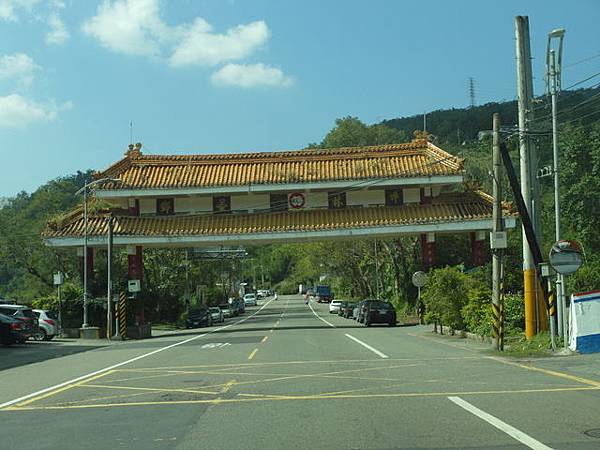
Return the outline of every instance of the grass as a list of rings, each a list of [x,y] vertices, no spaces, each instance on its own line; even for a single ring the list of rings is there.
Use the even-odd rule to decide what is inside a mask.
[[[547,332],[541,332],[530,339],[526,339],[523,333],[516,335],[505,337],[505,352],[497,352],[503,356],[518,357],[542,357],[551,356],[553,353],[551,343],[550,334]],[[560,339],[557,339],[557,348],[561,348],[562,343]]]

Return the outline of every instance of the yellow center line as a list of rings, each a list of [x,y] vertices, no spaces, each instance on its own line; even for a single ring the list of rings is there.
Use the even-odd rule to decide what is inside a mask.
[[[268,336],[264,336],[262,340],[261,339],[261,343],[263,343],[267,341],[268,340]]]
[[[248,360],[252,360],[257,352],[258,352],[258,348],[254,349],[248,357]]]

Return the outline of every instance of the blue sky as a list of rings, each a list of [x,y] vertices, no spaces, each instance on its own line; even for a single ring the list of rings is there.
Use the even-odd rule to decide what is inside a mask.
[[[0,197],[34,190],[45,181],[80,170],[102,169],[121,158],[129,142],[132,120],[134,141],[143,141],[145,153],[205,153],[296,149],[322,139],[337,118],[353,114],[368,123],[450,107],[465,107],[468,103],[467,79],[474,76],[478,103],[515,98],[514,15],[529,15],[537,94],[542,93],[546,35],[552,28],[566,27],[564,57],[566,65],[600,54],[600,2],[596,0],[562,1],[480,1],[235,0],[0,0]],[[600,57],[564,69],[563,87],[600,71]]]

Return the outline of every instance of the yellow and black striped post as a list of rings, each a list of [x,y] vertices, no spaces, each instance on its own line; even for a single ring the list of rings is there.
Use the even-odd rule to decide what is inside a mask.
[[[116,316],[117,320],[116,328],[118,333],[117,336],[125,340],[126,336],[127,325],[126,321],[127,313],[127,294],[124,292],[120,292],[119,296],[119,300],[117,304],[117,312]]]
[[[499,305],[492,303],[492,311],[493,315],[492,319],[493,337],[496,343],[496,349],[502,351],[503,351],[504,347],[504,296],[502,292]]]

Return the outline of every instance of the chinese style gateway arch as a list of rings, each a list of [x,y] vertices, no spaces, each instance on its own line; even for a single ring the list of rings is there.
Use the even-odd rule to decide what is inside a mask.
[[[129,278],[141,279],[143,247],[220,247],[311,240],[388,237],[402,235],[420,236],[424,269],[435,264],[435,235],[446,233],[470,233],[473,263],[479,265],[484,263],[486,234],[492,229],[492,198],[483,192],[465,190],[463,161],[425,140],[416,140],[411,143],[365,147],[253,153],[184,155],[143,155],[141,144],[131,145],[122,159],[94,177],[98,179],[109,178],[113,180],[98,184],[94,194],[109,206],[89,215],[87,230],[88,260],[92,260],[93,248],[106,248],[108,237],[108,218],[112,217],[114,246],[127,247],[129,255]],[[80,208],[49,224],[43,236],[49,246],[64,248],[83,248],[85,224]],[[503,213],[507,227],[515,227],[515,215],[505,207]]]

